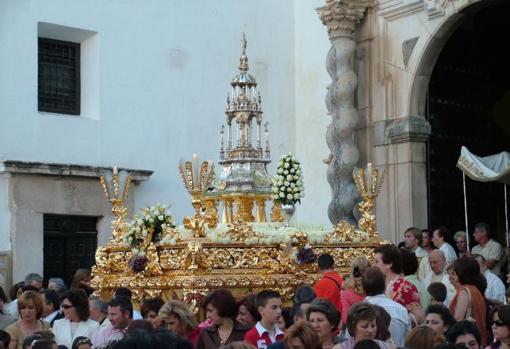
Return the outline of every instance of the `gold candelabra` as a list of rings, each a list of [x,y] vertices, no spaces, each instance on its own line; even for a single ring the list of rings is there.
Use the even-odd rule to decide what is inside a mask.
[[[183,219],[183,223],[186,229],[192,229],[194,237],[205,237],[205,226],[207,225],[210,229],[214,229],[217,225],[218,219],[216,206],[215,202],[208,200],[206,206],[202,195],[211,187],[214,176],[214,162],[204,161],[200,166],[198,157],[194,154],[192,161],[181,162],[178,167],[179,173],[186,189],[191,196],[192,205],[195,210],[194,216],[188,216]],[[206,209],[205,213],[202,213],[204,206]]]
[[[113,196],[110,190],[110,183],[108,183],[104,175],[100,176],[100,181],[107,201],[112,204],[112,213],[113,217],[112,224],[112,243],[116,244],[120,243],[127,229],[125,222],[125,218],[127,213],[126,201],[128,196],[131,182],[131,175],[128,174],[124,183],[124,187],[121,196],[119,196],[120,190],[120,175],[117,166],[114,166],[112,174],[111,187],[113,187]]]
[[[358,208],[361,213],[361,217],[359,221],[359,226],[360,230],[365,231],[371,238],[376,236],[375,216],[373,213],[375,205],[375,201],[381,189],[384,179],[384,171],[380,174],[376,168],[373,168],[371,163],[368,163],[366,169],[353,169],[353,176],[358,190],[363,200],[363,201],[358,204]]]

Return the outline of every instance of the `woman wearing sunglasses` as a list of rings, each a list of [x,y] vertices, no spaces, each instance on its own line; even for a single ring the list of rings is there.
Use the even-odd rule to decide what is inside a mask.
[[[506,349],[510,349],[510,305],[502,305],[494,308],[491,312],[491,327],[494,339],[494,342],[486,348],[495,349],[495,348]]]
[[[84,291],[79,289],[75,290],[70,290],[64,293],[62,297],[61,307],[63,311],[65,318],[54,321],[53,331],[55,335],[55,340],[58,345],[65,345],[66,347],[71,348],[73,342],[76,338],[81,336],[89,338],[94,338],[99,329],[99,323],[89,318],[90,313],[88,299]]]

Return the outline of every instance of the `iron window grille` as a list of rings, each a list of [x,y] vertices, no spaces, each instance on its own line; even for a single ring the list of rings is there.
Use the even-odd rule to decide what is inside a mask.
[[[80,115],[80,44],[76,43],[44,38],[38,38],[38,110],[48,112],[72,115]]]

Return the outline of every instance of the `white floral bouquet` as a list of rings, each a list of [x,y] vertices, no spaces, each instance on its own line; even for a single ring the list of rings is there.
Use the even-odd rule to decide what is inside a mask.
[[[144,255],[147,244],[142,244],[142,242],[148,238],[150,238],[152,242],[160,242],[163,237],[163,233],[165,230],[175,228],[172,216],[167,210],[167,205],[155,204],[157,205],[142,208],[139,213],[135,214],[129,224],[127,233],[124,237],[124,241],[126,245],[130,246],[134,256],[135,255],[140,254]]]
[[[304,196],[304,189],[302,173],[300,162],[290,153],[286,155],[282,156],[279,162],[276,175],[273,179],[272,188],[272,197],[274,201],[283,204],[291,204],[300,203],[300,201]]]

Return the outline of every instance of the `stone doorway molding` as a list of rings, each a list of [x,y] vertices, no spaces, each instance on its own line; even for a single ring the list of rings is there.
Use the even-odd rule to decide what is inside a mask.
[[[386,88],[395,90],[387,93],[391,95],[390,99],[401,98],[400,110],[396,107],[391,108],[393,115],[386,115],[386,119],[374,123],[374,140],[376,164],[388,168],[388,180],[378,200],[378,212],[384,211],[383,218],[378,220],[378,229],[384,232],[385,237],[396,242],[401,241],[406,228],[413,226],[428,228],[427,200],[427,158],[426,143],[432,130],[426,118],[426,104],[429,81],[437,59],[443,47],[461,22],[466,10],[474,10],[483,0],[417,0],[390,2],[381,0],[378,10],[379,19],[386,23],[394,23],[406,17],[415,17],[417,21],[416,28],[410,28],[407,36],[400,41],[402,60],[402,72],[396,72],[384,67],[381,79],[388,81]],[[380,35],[387,38],[385,44],[398,45],[391,40],[398,40],[398,34],[386,32]],[[389,31],[390,24],[381,26]]]
[[[110,173],[112,168],[78,165],[16,161],[8,160],[0,164],[0,194],[7,194],[1,196],[0,209],[0,216],[2,220],[10,223],[0,225],[0,235],[6,238],[10,245],[10,250],[0,251],[0,281],[4,287],[21,280],[29,273],[35,272],[43,276],[43,215],[47,214],[95,216],[99,218],[98,225],[98,245],[105,244],[111,235],[111,205],[105,200],[103,190],[99,182],[100,175]],[[119,169],[130,173],[132,177],[132,183],[136,185],[151,178],[152,171],[145,170]],[[136,189],[133,187],[128,198],[128,208],[132,211]],[[2,239],[2,246],[6,245]]]

